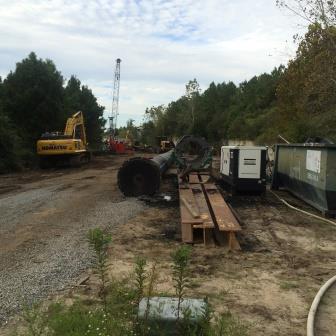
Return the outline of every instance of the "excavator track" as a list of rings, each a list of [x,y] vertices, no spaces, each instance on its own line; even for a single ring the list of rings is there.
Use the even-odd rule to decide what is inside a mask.
[[[83,164],[90,162],[91,158],[91,153],[89,152],[85,152],[85,153],[73,155],[49,156],[44,156],[40,157],[39,162],[39,167],[42,169],[56,168],[67,167],[79,167]]]

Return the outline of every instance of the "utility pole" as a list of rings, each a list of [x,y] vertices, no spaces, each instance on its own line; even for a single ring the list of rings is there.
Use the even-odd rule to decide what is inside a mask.
[[[119,97],[120,77],[120,67],[121,59],[119,58],[117,59],[116,60],[116,64],[114,76],[113,98],[112,103],[112,107],[111,116],[109,117],[109,121],[110,133],[112,137],[116,137],[117,122],[119,102]]]

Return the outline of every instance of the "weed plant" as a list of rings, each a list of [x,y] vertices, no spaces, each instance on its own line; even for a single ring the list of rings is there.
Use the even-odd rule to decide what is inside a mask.
[[[23,315],[25,323],[24,331],[17,331],[12,335],[23,336],[130,336],[167,335],[166,331],[149,321],[152,315],[149,299],[153,296],[159,296],[163,293],[156,293],[155,289],[157,280],[157,266],[156,262],[149,268],[145,259],[141,258],[136,259],[133,275],[126,279],[114,279],[112,284],[107,275],[107,255],[108,247],[111,241],[111,236],[98,229],[89,231],[88,238],[91,246],[95,252],[96,260],[95,268],[100,280],[100,301],[91,300],[79,300],[70,306],[60,302],[51,304],[46,311],[35,307],[25,310]],[[201,320],[196,326],[193,322],[190,310],[180,308],[190,283],[190,270],[191,248],[183,245],[172,254],[173,265],[172,270],[175,294],[178,299],[177,316],[177,322],[175,330],[168,335],[185,336],[248,336],[248,327],[242,321],[228,312],[216,317],[208,304]],[[138,306],[142,298],[147,298],[145,313],[143,318],[138,319]]]
[[[173,264],[173,277],[175,292],[178,299],[177,312],[177,323],[180,320],[181,306],[185,292],[188,287],[190,283],[189,273],[189,265],[191,254],[191,248],[186,245],[181,247],[176,251],[172,254]]]
[[[111,235],[104,233],[99,227],[94,229],[90,230],[88,234],[88,238],[90,245],[94,251],[96,259],[95,268],[98,274],[100,281],[100,296],[103,302],[105,313],[107,313],[107,287],[108,283],[107,266],[107,255],[108,247],[111,241]]]

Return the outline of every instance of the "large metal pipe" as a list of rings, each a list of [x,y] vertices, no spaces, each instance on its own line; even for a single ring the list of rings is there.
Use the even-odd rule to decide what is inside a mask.
[[[124,162],[118,173],[118,186],[125,196],[129,196],[152,195],[159,190],[162,175],[169,167],[173,161],[173,154],[174,150],[170,150],[170,151],[156,156],[151,159],[139,157],[132,158]]]
[[[195,137],[191,135],[185,135],[177,143],[174,149],[162,154],[156,156],[151,159],[139,157],[133,158],[124,162],[118,173],[118,186],[125,196],[129,196],[152,195],[159,190],[162,175],[174,161],[178,167],[178,168],[188,170],[200,170],[208,167],[211,163],[211,148],[207,142],[202,138]]]

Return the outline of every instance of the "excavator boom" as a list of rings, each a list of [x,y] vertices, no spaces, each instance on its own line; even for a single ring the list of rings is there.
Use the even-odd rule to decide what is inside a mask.
[[[68,136],[77,137],[79,134],[84,144],[87,145],[86,134],[85,130],[84,123],[83,113],[80,111],[76,113],[72,116],[73,117],[68,118],[66,124],[64,132],[64,135]]]

